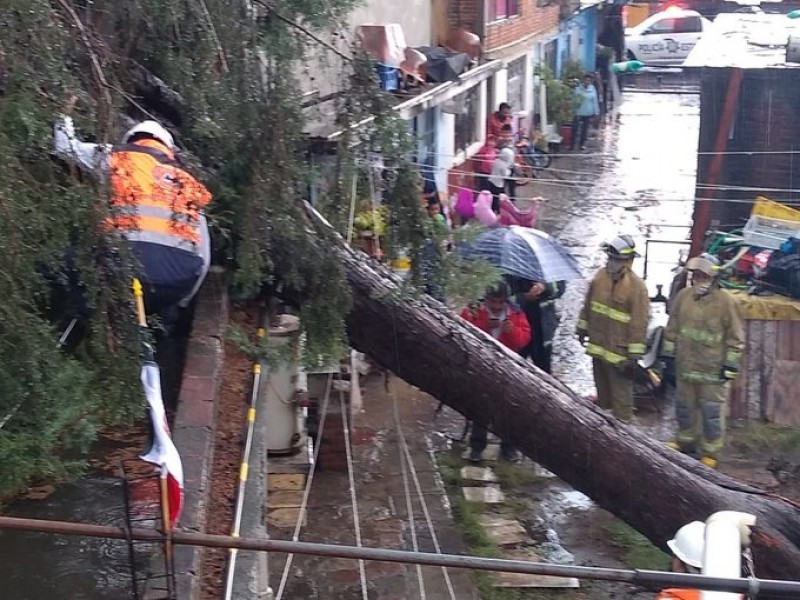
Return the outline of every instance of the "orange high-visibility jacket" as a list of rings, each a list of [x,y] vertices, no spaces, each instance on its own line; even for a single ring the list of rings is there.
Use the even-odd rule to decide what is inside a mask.
[[[656,599],[657,600],[700,600],[701,596],[700,590],[692,589],[665,589],[660,592]]]
[[[173,152],[157,140],[145,139],[114,149],[110,157],[111,215],[105,224],[110,228],[118,231],[131,241],[149,242],[185,250],[195,253],[199,253],[200,235],[198,212],[211,201],[211,193],[176,162]]]
[[[655,600],[701,600],[701,591],[694,589],[666,589],[661,591]],[[740,595],[737,598],[744,600],[744,596]]]

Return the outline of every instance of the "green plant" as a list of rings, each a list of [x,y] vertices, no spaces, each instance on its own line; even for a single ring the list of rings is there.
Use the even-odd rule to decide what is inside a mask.
[[[612,544],[619,548],[623,555],[623,562],[628,566],[635,569],[658,570],[664,570],[668,568],[670,561],[670,556],[650,543],[645,537],[622,521],[615,520],[605,527]]]
[[[572,60],[568,60],[562,65],[561,76],[561,81],[573,90],[581,83],[582,79],[587,72],[587,70],[580,61]]]
[[[571,123],[574,117],[575,111],[575,97],[574,88],[566,84],[563,80],[555,78],[551,70],[546,66],[543,65],[537,68],[540,79],[546,90],[547,116],[549,121],[556,125]]]
[[[354,230],[364,233],[368,232],[380,237],[385,234],[387,225],[388,211],[386,207],[379,207],[381,208],[368,209],[361,212],[354,218]]]

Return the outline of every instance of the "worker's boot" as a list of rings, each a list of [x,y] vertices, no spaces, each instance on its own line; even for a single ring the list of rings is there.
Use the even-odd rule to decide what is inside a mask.
[[[700,461],[709,468],[716,469],[718,465],[718,460],[708,455],[705,455],[701,457]]]
[[[676,441],[668,441],[667,443],[666,441],[666,446],[671,449],[677,451],[681,452],[681,447],[679,443]]]

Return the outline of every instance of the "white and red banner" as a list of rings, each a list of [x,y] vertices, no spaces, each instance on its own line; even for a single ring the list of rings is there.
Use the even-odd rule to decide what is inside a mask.
[[[141,378],[149,408],[153,430],[152,445],[146,453],[139,457],[144,460],[160,466],[167,479],[167,494],[170,524],[170,528],[174,527],[179,517],[182,508],[184,491],[182,462],[178,451],[172,440],[164,406],[162,396],[159,366],[153,362],[145,362],[142,367]]]

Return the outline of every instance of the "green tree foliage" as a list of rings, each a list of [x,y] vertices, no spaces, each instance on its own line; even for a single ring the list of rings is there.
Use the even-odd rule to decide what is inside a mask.
[[[81,138],[114,143],[133,120],[156,118],[169,127],[181,148],[180,156],[215,195],[209,211],[217,261],[232,267],[234,293],[243,298],[259,294],[265,285],[298,291],[310,356],[337,356],[344,343],[343,317],[350,304],[345,280],[332,253],[320,252],[327,240],[309,234],[302,203],[315,173],[308,166],[301,78],[306,57],[330,53],[325,40],[335,40],[356,0],[7,0],[0,15],[0,418],[0,492],[14,492],[33,478],[66,475],[74,465],[57,457],[80,455],[102,424],[123,422],[144,411],[137,377],[139,361],[130,290],[132,270],[124,242],[97,235],[107,210],[105,185],[52,158],[52,125],[61,112],[70,111]],[[411,149],[407,125],[395,116],[390,95],[379,92],[372,64],[347,46],[341,64],[328,78],[338,82],[335,124],[340,128],[333,171],[327,175],[320,206],[342,234],[346,234],[353,179],[368,182],[389,207],[390,249],[402,245],[416,257],[425,239],[417,170],[407,161]],[[79,281],[93,310],[80,345],[67,351],[56,347],[59,333],[71,316],[47,282],[71,277]],[[378,153],[382,161],[378,169],[369,166]],[[70,248],[71,261],[65,261],[65,248]]]

